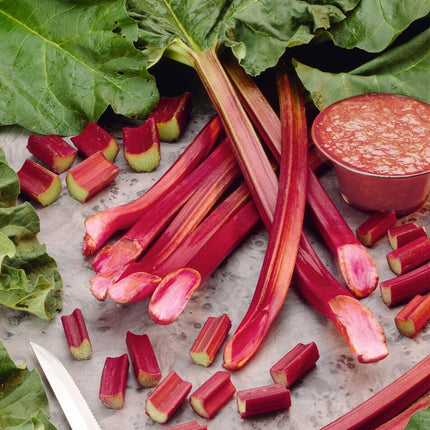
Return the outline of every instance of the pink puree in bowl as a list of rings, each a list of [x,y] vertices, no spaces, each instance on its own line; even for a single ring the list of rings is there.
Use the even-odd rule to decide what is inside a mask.
[[[400,216],[411,212],[422,206],[430,191],[430,104],[405,96],[390,94],[366,94],[345,99],[328,106],[317,116],[312,126],[312,137],[315,144],[321,152],[333,162],[342,195],[346,202],[359,209],[368,211],[385,210],[395,210]]]

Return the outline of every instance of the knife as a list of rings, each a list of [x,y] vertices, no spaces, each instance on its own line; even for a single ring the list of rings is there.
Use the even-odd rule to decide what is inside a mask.
[[[73,430],[101,430],[89,407],[70,374],[58,358],[45,348],[30,341],[30,344],[51,387],[56,396],[61,407],[70,425]]]

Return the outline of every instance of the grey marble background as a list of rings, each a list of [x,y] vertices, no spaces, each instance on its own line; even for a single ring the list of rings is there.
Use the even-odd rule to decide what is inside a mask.
[[[149,335],[164,375],[173,369],[193,384],[193,391],[211,375],[222,368],[222,354],[218,355],[212,366],[204,368],[193,363],[187,353],[207,317],[228,313],[235,329],[249,305],[257,281],[267,242],[267,235],[263,228],[255,231],[196,293],[178,320],[167,326],[157,326],[147,313],[148,300],[121,306],[109,300],[100,303],[90,293],[89,280],[93,275],[91,260],[80,255],[86,217],[106,208],[128,202],[138,197],[161,176],[214,112],[204,97],[195,101],[192,120],[180,141],[172,144],[162,143],[162,162],[157,170],[149,174],[130,172],[120,152],[116,161],[122,170],[114,183],[84,205],[72,199],[65,186],[65,174],[61,175],[63,190],[58,201],[46,208],[36,206],[41,222],[39,240],[47,245],[48,252],[57,260],[64,283],[62,312],[49,322],[4,307],[0,308],[0,335],[13,359],[25,361],[30,369],[37,365],[28,341],[34,341],[54,351],[69,370],[92,409],[103,430],[159,429],[168,427],[153,422],[145,413],[145,401],[149,391],[138,387],[130,368],[124,409],[117,411],[106,409],[98,399],[99,382],[105,358],[126,352],[125,335],[128,330]],[[284,306],[259,352],[244,368],[232,374],[232,381],[238,390],[272,383],[269,368],[298,343],[316,342],[321,355],[316,367],[291,388],[292,405],[289,410],[245,420],[240,419],[234,399],[207,423],[210,429],[277,429],[306,430],[319,429],[368,398],[405,372],[429,353],[430,331],[429,325],[413,340],[399,334],[394,324],[394,317],[400,308],[388,309],[383,302],[378,289],[363,301],[376,315],[386,334],[390,354],[386,359],[374,364],[361,364],[357,362],[332,323],[309,307],[291,286]],[[80,362],[73,360],[68,350],[59,316],[69,314],[77,307],[82,308],[94,350],[91,360]],[[0,132],[0,145],[5,151],[9,163],[16,171],[30,154],[25,148],[29,132],[16,127],[1,127]],[[333,170],[329,170],[320,178],[353,230],[368,216],[349,207],[340,198]],[[386,263],[385,255],[390,249],[387,240],[383,238],[369,252],[377,265],[381,281],[393,276]],[[174,425],[190,420],[206,421],[194,413],[188,403],[184,403],[167,424]],[[52,420],[60,430],[70,428],[48,386]],[[313,241],[323,261],[335,275],[339,276],[336,265],[316,235]],[[429,227],[429,209],[426,205],[408,218]],[[109,130],[120,142],[121,124],[111,124]]]

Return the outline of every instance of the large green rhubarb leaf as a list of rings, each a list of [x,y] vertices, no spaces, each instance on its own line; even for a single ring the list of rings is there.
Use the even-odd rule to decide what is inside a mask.
[[[18,124],[34,132],[49,134],[72,135],[80,132],[88,120],[97,121],[109,105],[120,115],[143,117],[153,108],[159,97],[154,80],[146,70],[146,64],[142,53],[134,47],[133,41],[137,36],[137,25],[128,17],[122,0],[87,0],[78,2],[66,0],[1,0],[0,5],[0,125]]]
[[[430,68],[430,29],[427,29],[406,43],[389,50],[372,60],[355,69],[350,72],[336,73],[325,72],[299,63],[295,64],[296,70],[301,80],[309,92],[318,108],[322,109],[334,102],[347,97],[364,93],[377,92],[397,93],[418,98],[430,103],[430,88],[429,84]]]

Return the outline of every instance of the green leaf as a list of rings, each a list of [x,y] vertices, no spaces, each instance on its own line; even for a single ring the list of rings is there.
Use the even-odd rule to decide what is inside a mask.
[[[0,5],[0,50],[2,54],[0,65],[0,125],[18,124],[33,132],[48,134],[71,135],[78,134],[89,120],[96,122],[109,105],[116,113],[127,116],[145,117],[157,102],[159,97],[153,77],[148,74],[143,54],[133,46],[133,41],[137,36],[136,25],[127,14],[122,0],[88,0],[76,2],[65,0],[1,0]]]
[[[430,407],[426,409],[418,411],[413,414],[409,420],[404,430],[428,430],[430,427]]]
[[[10,357],[3,343],[0,340],[0,428],[7,430],[55,430],[56,428],[49,420],[49,405],[47,395],[39,374],[35,369],[29,371],[25,365],[21,366],[16,365]]]
[[[4,152],[0,147],[0,207],[9,207],[16,204],[16,200],[20,190],[20,186],[18,178],[14,170],[8,165]]]
[[[377,92],[396,93],[418,98],[430,103],[430,87],[427,80],[430,75],[430,29],[427,29],[409,41],[392,49],[387,51],[369,62],[347,73],[329,73],[295,62],[294,65],[299,77],[311,96],[317,107],[321,110],[333,103],[344,98],[364,93]]]
[[[353,11],[343,22],[329,31],[336,45],[349,49],[354,48],[359,48],[368,52],[380,52],[392,44],[392,43],[403,31],[409,27],[411,23],[429,14],[430,12],[430,2],[427,0],[416,0],[412,1],[398,0],[383,0],[379,1],[371,0],[361,0],[360,4]]]

